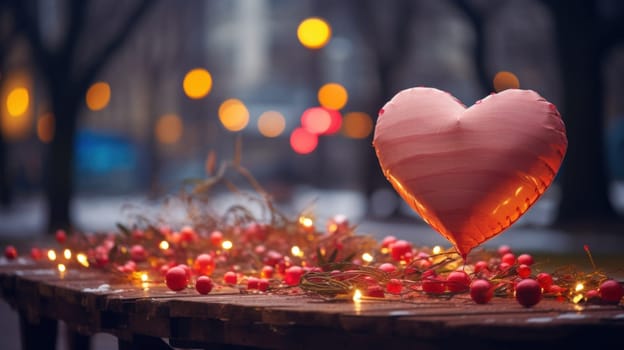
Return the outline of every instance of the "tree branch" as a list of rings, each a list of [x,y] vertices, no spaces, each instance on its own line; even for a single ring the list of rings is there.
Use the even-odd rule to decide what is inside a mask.
[[[89,85],[109,60],[112,55],[117,52],[118,49],[122,47],[125,42],[142,17],[147,13],[149,8],[156,3],[156,0],[142,0],[131,13],[115,35],[110,40],[107,44],[103,46],[99,53],[95,55],[95,58],[91,65],[86,68],[82,77],[78,79],[78,88],[85,91]]]
[[[483,16],[479,12],[468,0],[453,0],[451,3],[459,10],[463,13],[473,29],[475,36],[475,40],[473,50],[473,58],[478,81],[483,90],[487,93],[491,92],[493,90],[490,78],[486,66],[486,36]]]

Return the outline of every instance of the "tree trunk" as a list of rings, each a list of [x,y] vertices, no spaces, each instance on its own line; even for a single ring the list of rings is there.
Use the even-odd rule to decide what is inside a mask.
[[[52,98],[52,107],[56,122],[54,138],[50,145],[48,157],[48,176],[46,184],[46,197],[48,208],[48,232],[51,233],[58,229],[71,229],[70,206],[74,191],[74,163],[75,149],[74,145],[77,126],[78,109],[80,100],[67,95],[61,96],[55,94]],[[52,91],[62,91],[66,87],[62,84],[55,84],[56,88]]]
[[[609,184],[606,168],[603,133],[604,118],[603,83],[601,67],[601,52],[597,42],[597,21],[593,1],[559,1],[554,13],[559,59],[563,84],[563,96],[562,115],[566,124],[568,139],[568,150],[561,174],[561,185],[562,193],[557,222],[563,224],[575,221],[589,221],[599,219],[612,219],[617,217],[609,200]]]

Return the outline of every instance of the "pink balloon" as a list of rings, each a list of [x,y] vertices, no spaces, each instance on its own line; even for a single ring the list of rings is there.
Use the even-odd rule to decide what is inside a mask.
[[[383,172],[398,193],[430,226],[451,242],[464,259],[473,248],[501,233],[522,216],[548,188],[558,171],[567,149],[567,141],[564,124],[555,106],[533,91],[512,89],[488,96],[468,108],[447,92],[431,88],[411,88],[400,92],[380,110],[373,143]]]

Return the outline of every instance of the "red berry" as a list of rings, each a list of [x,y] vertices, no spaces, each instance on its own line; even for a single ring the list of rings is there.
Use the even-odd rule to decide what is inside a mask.
[[[588,300],[602,299],[598,290],[593,289],[588,291],[585,294],[585,298]]]
[[[397,238],[393,236],[385,236],[381,243],[381,247],[384,248],[390,248],[390,245],[396,242],[397,240]]]
[[[141,262],[146,260],[147,258],[147,253],[143,246],[136,244],[138,245],[133,245],[130,249],[130,257],[133,261],[137,262]]]
[[[201,294],[208,294],[213,288],[213,282],[211,278],[207,276],[201,276],[197,278],[195,286],[197,291]]]
[[[270,266],[266,265],[262,268],[261,273],[262,277],[265,278],[272,278],[274,274],[274,268]]]
[[[406,256],[406,254],[410,253],[411,254],[412,249],[412,245],[408,242],[404,240],[399,240],[389,245],[391,246],[389,246],[391,253],[392,259],[396,261],[398,261],[405,260]]]
[[[181,242],[185,242],[187,243],[195,241],[197,238],[197,234],[194,229],[190,226],[185,226],[180,230],[180,234],[179,241]]]
[[[371,285],[367,287],[366,296],[371,297],[380,298],[384,298],[385,296],[384,291],[382,287],[378,285]]]
[[[501,259],[502,264],[503,263],[507,263],[509,265],[514,265],[516,261],[515,257],[513,253],[508,253],[504,255],[503,255]]]
[[[284,281],[287,285],[294,286],[298,285],[303,274],[303,270],[301,267],[297,266],[292,266],[285,270],[285,271]]]
[[[131,261],[127,261],[122,267],[122,272],[126,272],[127,273],[136,271],[136,264],[134,261],[130,260]]]
[[[567,290],[566,289],[558,285],[554,285],[554,284],[545,289],[549,293],[558,295],[563,293]]]
[[[273,250],[269,250],[266,254],[264,258],[264,262],[266,266],[267,265],[274,267],[283,261],[283,255],[278,252]]]
[[[449,291],[454,293],[461,292],[468,290],[471,282],[470,278],[465,272],[461,271],[452,271],[447,277],[447,287]]]
[[[519,264],[524,264],[530,266],[534,263],[534,260],[532,256],[528,254],[520,254],[517,259]]]
[[[209,254],[201,254],[194,260],[193,268],[198,275],[204,275],[208,276],[211,275],[214,270],[215,266],[215,262],[213,257]]]
[[[349,223],[348,218],[344,215],[339,214],[337,215],[336,215],[328,221],[327,226],[327,232],[331,234],[341,234],[349,231]]]
[[[223,236],[222,232],[218,231],[213,231],[210,236],[210,240],[212,245],[219,247],[221,246],[223,240]]]
[[[17,258],[18,254],[17,250],[14,246],[10,245],[5,248],[5,257],[10,260]]]
[[[263,278],[264,279],[259,279],[257,285],[257,289],[261,291],[267,291],[270,285],[268,280]]]
[[[511,267],[511,265],[505,262],[501,262],[498,267],[499,267],[499,270],[504,272],[505,271],[509,270]]]
[[[30,255],[32,259],[36,261],[41,259],[43,257],[43,253],[40,248],[33,247],[31,250]]]
[[[526,278],[530,276],[531,274],[531,269],[528,265],[524,264],[520,264],[516,269],[517,272],[519,277],[524,278]]]
[[[185,269],[179,266],[177,266],[168,270],[165,277],[165,281],[168,288],[174,291],[179,291],[184,289],[188,284],[189,280],[186,273]]]
[[[249,277],[247,280],[247,289],[251,290],[252,289],[258,289],[258,287],[259,279],[255,277]]]
[[[489,269],[488,263],[484,261],[478,261],[474,266],[474,272],[476,273],[483,272],[487,272]]]
[[[606,280],[600,285],[599,290],[602,301],[611,304],[618,304],[624,295],[624,289],[621,284],[614,280]]]
[[[423,279],[422,282],[422,288],[424,292],[432,294],[440,294],[444,292],[446,288],[444,281],[445,280],[435,277],[428,277],[430,278]]]
[[[224,274],[224,283],[229,284],[236,284],[237,282],[237,277],[236,273],[232,271],[229,271]]]
[[[553,280],[551,275],[547,273],[542,272],[537,275],[536,278],[541,287],[545,290],[549,290],[553,283]]]
[[[510,253],[512,252],[511,248],[507,245],[502,245],[498,248],[498,252],[500,256],[504,256],[505,254]]]
[[[184,264],[180,264],[176,266],[181,268],[185,271],[187,278],[187,280],[190,281],[192,277],[192,273],[191,269],[188,265]]]
[[[386,287],[388,293],[395,294],[400,294],[402,290],[403,286],[401,281],[397,279],[391,279],[387,282]]]
[[[58,243],[62,244],[65,243],[66,239],[66,234],[65,230],[60,229],[56,231],[55,236],[56,239]]]
[[[516,300],[522,305],[526,307],[530,307],[539,303],[542,297],[542,293],[541,288],[538,282],[532,279],[528,278],[521,281],[516,285],[515,294]]]
[[[473,281],[470,285],[470,295],[473,301],[478,304],[485,304],[489,302],[492,298],[494,290],[491,283],[489,281],[480,279]]]
[[[396,271],[396,266],[390,263],[382,263],[378,268],[383,271],[387,273],[392,273]]]

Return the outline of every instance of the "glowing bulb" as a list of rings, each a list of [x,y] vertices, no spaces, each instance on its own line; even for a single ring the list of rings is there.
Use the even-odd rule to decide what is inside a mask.
[[[76,259],[78,262],[80,264],[85,267],[89,267],[89,263],[86,255],[82,253],[78,253],[80,254],[77,254]]]
[[[57,257],[56,254],[57,253],[53,250],[49,250],[47,254],[49,260],[51,261],[55,261]]]
[[[63,253],[65,259],[67,260],[71,259],[72,255],[72,253],[70,249],[65,249]]]
[[[28,109],[29,103],[29,91],[25,88],[21,87],[15,89],[11,91],[7,97],[6,101],[7,109],[9,115],[15,117],[20,116],[25,113]]]
[[[164,240],[159,243],[159,247],[161,250],[165,250],[169,249],[170,245],[167,241]]]
[[[302,257],[304,255],[302,250],[297,246],[293,246],[291,249],[291,253],[293,256]]]
[[[109,84],[105,82],[97,82],[92,85],[88,90],[86,96],[86,103],[88,108],[93,111],[98,111],[103,109],[109,104],[111,96],[111,89]]]
[[[579,282],[580,283],[577,283],[575,287],[575,291],[578,292],[582,291],[584,289],[584,285],[583,284]]]
[[[389,249],[384,247],[385,248],[381,248],[381,250],[380,250],[382,254],[387,254],[391,251]]]
[[[361,257],[363,261],[368,262],[366,263],[371,263],[374,259],[372,255],[368,253],[363,253]]]
[[[440,246],[434,246],[432,250],[432,253],[435,255],[440,254],[442,249],[441,248]]]
[[[354,302],[358,302],[361,301],[362,295],[361,291],[358,289],[356,289],[353,295],[353,298],[352,298]]]
[[[146,282],[148,281],[148,277],[147,273],[142,273],[141,276],[141,280],[142,282]]]
[[[309,217],[305,216],[301,216],[299,219],[299,223],[306,228],[310,228],[313,227],[314,223],[313,219]]]
[[[58,264],[57,269],[58,267],[58,271],[62,273],[66,271],[66,266],[63,264]]]
[[[232,248],[233,247],[233,243],[230,241],[225,241],[223,242],[222,243],[222,247],[224,250],[228,250]]]
[[[212,77],[208,71],[202,68],[196,68],[189,71],[185,76],[183,82],[183,89],[185,93],[189,98],[194,99],[199,99],[205,97],[210,92],[212,85]]]
[[[297,36],[301,44],[306,47],[312,49],[318,49],[326,45],[331,38],[331,28],[327,22],[320,18],[312,17],[306,19],[300,23],[297,32]]]
[[[583,298],[583,295],[582,294],[578,294],[574,296],[573,301],[576,304],[580,302]]]

